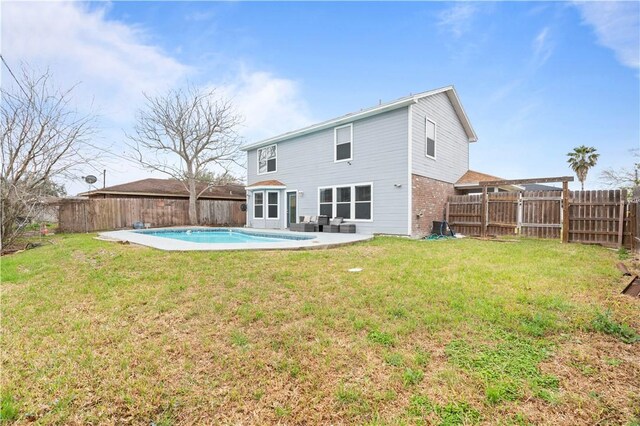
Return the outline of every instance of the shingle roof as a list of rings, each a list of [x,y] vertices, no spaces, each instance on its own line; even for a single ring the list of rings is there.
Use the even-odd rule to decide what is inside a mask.
[[[247,186],[247,188],[258,187],[270,187],[268,186],[277,187],[283,187],[286,185],[285,184],[277,180],[263,180],[265,181],[260,181]]]
[[[503,178],[490,175],[471,170],[468,170],[455,184],[476,184],[480,182],[487,181],[492,181],[503,180]]]
[[[562,188],[560,187],[553,186],[541,184],[524,184],[520,186],[524,187],[526,191],[562,191]]]
[[[108,194],[158,196],[188,197],[188,192],[182,182],[174,179],[159,179],[149,178],[91,191],[81,195],[89,195]],[[213,186],[207,189],[202,193],[201,198],[243,200],[247,197],[243,184],[230,184],[228,185]],[[206,184],[200,183],[195,186],[199,192],[206,188]]]
[[[247,144],[241,147],[241,150],[247,151],[307,134],[354,121],[360,119],[389,111],[416,103],[420,99],[442,93],[447,95],[465,131],[469,142],[477,142],[477,136],[463,108],[454,86],[452,85],[404,97],[390,102],[384,103],[318,123],[263,140]]]

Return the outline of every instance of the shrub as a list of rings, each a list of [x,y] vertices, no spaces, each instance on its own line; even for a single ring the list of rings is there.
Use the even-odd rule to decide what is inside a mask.
[[[601,332],[618,338],[625,343],[630,344],[640,341],[640,335],[631,327],[625,324],[620,324],[611,318],[611,311],[608,310],[603,313],[598,312],[595,318],[592,322],[592,326],[595,331]]]
[[[384,332],[374,331],[370,331],[367,337],[370,341],[386,346],[394,346],[394,341],[393,337],[389,334]]]

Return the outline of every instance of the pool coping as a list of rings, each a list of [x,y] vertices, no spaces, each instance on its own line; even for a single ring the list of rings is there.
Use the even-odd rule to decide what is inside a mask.
[[[364,234],[329,233],[319,232],[295,232],[287,230],[264,229],[232,227],[224,227],[224,229],[233,229],[264,234],[283,235],[291,235],[313,237],[312,239],[262,243],[200,243],[184,241],[150,235],[129,230],[123,230],[103,232],[98,234],[100,239],[110,241],[127,242],[167,251],[227,251],[250,250],[303,250],[322,249],[372,240],[374,235]],[[181,226],[179,227],[152,228],[147,231],[193,229],[221,229],[216,227],[196,226]]]

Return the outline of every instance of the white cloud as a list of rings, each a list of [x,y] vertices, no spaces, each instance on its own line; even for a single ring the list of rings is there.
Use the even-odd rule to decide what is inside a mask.
[[[601,2],[579,2],[573,3],[580,11],[584,23],[593,27],[599,44],[613,50],[619,62],[628,67],[640,69],[640,3],[633,1],[621,1],[617,2],[605,1]]]
[[[142,92],[154,93],[175,84],[189,74],[190,68],[165,54],[158,48],[146,42],[146,35],[141,29],[105,19],[105,7],[91,10],[80,3],[56,2],[4,2],[2,13],[2,42],[3,56],[17,68],[22,61],[39,68],[50,68],[59,86],[68,87],[80,82],[75,92],[76,98],[86,106],[93,99],[98,113],[118,123],[126,122],[140,102]]]
[[[50,69],[57,84],[64,89],[81,82],[74,91],[74,99],[81,110],[90,108],[99,114],[100,141],[120,156],[125,150],[123,131],[131,128],[136,110],[144,104],[142,92],[153,95],[182,85],[191,77],[199,76],[200,80],[219,82],[221,78],[211,74],[211,70],[183,63],[153,44],[153,36],[140,25],[130,25],[108,19],[107,12],[109,4],[89,7],[85,4],[73,2],[2,2],[2,54],[13,68],[19,69],[21,62],[26,62],[39,70]],[[221,92],[232,99],[245,119],[241,132],[246,138],[253,140],[292,130],[310,123],[309,113],[296,82],[261,71],[242,68],[238,69],[220,70],[225,73],[234,72],[234,77],[220,85]],[[149,176],[148,172],[140,170],[133,164],[117,159],[104,161],[101,167],[107,168],[107,182],[112,185]],[[86,185],[67,181],[67,187],[70,193],[86,190]],[[87,173],[99,174],[97,169]],[[206,18],[199,15],[193,19]]]
[[[209,21],[216,16],[213,10],[207,10],[205,11],[198,11],[187,13],[185,16],[185,20],[194,22],[203,21]]]
[[[452,34],[455,38],[459,38],[467,32],[470,28],[471,23],[478,9],[473,4],[467,3],[458,3],[453,6],[440,12],[439,16],[438,25]]]
[[[542,67],[552,55],[554,48],[554,44],[551,37],[551,31],[549,27],[544,27],[535,36],[531,44],[531,52],[524,67],[521,68],[520,72],[515,74],[513,79],[506,82],[500,86],[494,89],[487,99],[489,105],[495,104],[502,101],[507,98],[514,96],[514,92],[521,92],[528,81],[533,77],[540,67]],[[518,96],[523,97],[530,96],[527,94],[519,93]]]
[[[537,34],[533,41],[532,46],[533,52],[532,63],[532,67],[535,69],[540,67],[545,64],[550,57],[553,51],[553,44],[551,40],[550,31],[549,27],[545,27]]]
[[[217,86],[223,96],[230,99],[244,118],[241,132],[242,136],[250,142],[300,128],[312,123],[308,107],[301,97],[298,84],[291,80],[277,77],[269,73],[260,71],[249,71],[244,69],[239,72],[234,81],[224,83]]]

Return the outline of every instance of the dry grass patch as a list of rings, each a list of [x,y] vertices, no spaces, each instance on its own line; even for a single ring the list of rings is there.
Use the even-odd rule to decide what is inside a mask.
[[[529,240],[507,245],[475,240],[426,242],[389,238],[331,250],[298,252],[171,253],[92,240],[88,235],[56,236],[53,244],[2,259],[2,416],[20,423],[230,424],[376,424],[571,423],[632,424],[638,420],[639,346],[620,338],[640,329],[639,302],[621,295],[616,253],[595,247]],[[364,268],[359,274],[347,272],[352,267]]]

